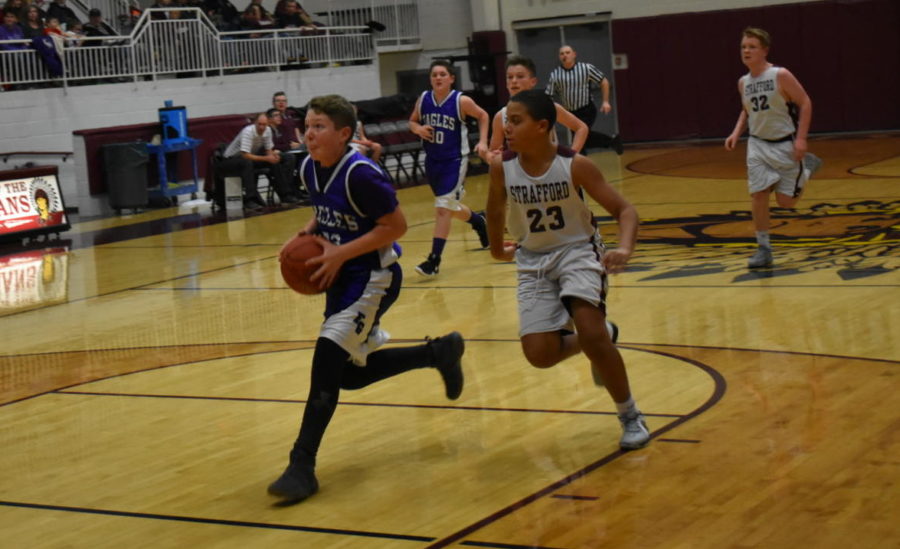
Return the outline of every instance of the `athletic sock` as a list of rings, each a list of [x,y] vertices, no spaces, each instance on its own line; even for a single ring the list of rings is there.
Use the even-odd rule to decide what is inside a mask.
[[[313,357],[310,390],[304,411],[299,434],[290,455],[292,463],[301,463],[314,466],[318,449],[325,431],[336,409],[341,386],[342,373],[349,361],[349,354],[333,341],[320,337],[317,341]]]
[[[477,213],[473,210],[471,213],[470,217],[466,222],[475,227],[479,227],[485,225],[485,219],[481,214]]]
[[[632,412],[636,412],[637,410],[636,403],[631,395],[626,401],[620,403],[618,402],[615,403],[617,409],[617,413],[621,416],[627,415]]]
[[[397,348],[395,347],[378,350],[368,355],[365,366],[361,367],[351,364],[344,368],[341,386],[344,389],[352,390],[362,388],[376,382],[413,369],[424,368],[435,364],[435,359],[428,345],[422,344],[417,346]]]
[[[431,255],[438,257],[441,256],[446,243],[446,239],[434,237],[433,240]]]
[[[770,240],[770,236],[768,231],[756,231],[756,238],[758,245],[764,247],[769,248],[771,247]]]

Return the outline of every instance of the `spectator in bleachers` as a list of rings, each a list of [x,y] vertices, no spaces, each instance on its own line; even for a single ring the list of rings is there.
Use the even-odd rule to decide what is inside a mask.
[[[45,0],[32,0],[31,5],[37,7],[39,10],[42,22],[46,22],[47,16],[46,9],[44,8]]]
[[[281,161],[278,166],[281,171],[282,177],[292,196],[289,196],[287,202],[296,203],[301,195],[305,194],[305,190],[301,193],[299,176],[295,176],[295,172],[300,155],[288,152],[299,148],[301,143],[295,140],[284,124],[282,113],[277,108],[271,108],[266,113],[269,122],[269,126],[272,131],[274,148],[281,153]]]
[[[371,158],[377,164],[380,160],[382,152],[382,148],[381,144],[371,140],[366,136],[362,121],[357,119],[356,127],[353,135],[349,143],[349,146],[361,153]],[[357,107],[353,104],[354,113],[357,113]]]
[[[3,24],[0,28],[0,40],[21,40],[25,39],[23,28],[18,23],[18,17],[15,11],[10,11],[4,10]],[[27,45],[23,44],[0,44],[0,49],[10,51],[27,49]]]
[[[203,0],[203,10],[220,31],[233,31],[239,28],[240,13],[230,0]]]
[[[31,5],[26,8],[26,14],[25,19],[21,26],[23,29],[25,37],[30,39],[36,37],[45,36],[43,21],[41,17],[41,13],[38,7],[34,5]]]
[[[279,28],[293,28],[314,29],[315,25],[302,9],[296,0],[280,0],[275,10],[275,16]]]
[[[82,23],[71,8],[65,5],[67,0],[55,0],[47,9],[47,18],[55,17],[59,20],[60,24],[65,26],[66,30],[72,30],[70,26],[76,23],[80,24]]]
[[[4,5],[2,10],[4,14],[10,12],[15,13],[18,21],[23,21],[25,17],[25,7],[24,0],[8,0]]]
[[[271,27],[271,20],[267,25],[263,19],[263,12],[261,7],[257,4],[251,4],[243,11],[240,21],[240,30],[247,31],[261,30],[267,27]],[[242,38],[259,38],[263,36],[262,33],[251,33],[253,34],[243,35]]]
[[[254,5],[258,6],[261,12],[260,20],[264,22],[263,25],[274,25],[274,20],[271,13],[268,11],[262,3],[262,0],[252,0],[248,6],[248,7]],[[264,23],[267,21],[269,23]]]
[[[178,19],[180,16],[180,12],[172,9],[176,7],[171,0],[157,0],[150,8],[159,8],[166,9],[171,11],[152,12],[150,16],[152,20],[159,20]]]
[[[86,36],[90,38],[97,37],[103,37],[118,36],[117,32],[103,20],[102,14],[101,10],[94,8],[89,11],[89,22],[84,25],[84,32]],[[87,41],[85,45],[91,45],[95,46],[108,45],[108,42],[102,41]]]
[[[70,46],[81,46],[80,40],[83,36],[80,31],[74,30],[80,26],[75,23],[72,30],[65,31],[61,28],[61,24],[58,18],[54,17],[49,17],[46,22],[44,31],[46,35],[53,37],[57,52],[62,56],[62,48],[67,45]],[[73,41],[65,42],[66,38],[72,39]]]
[[[273,108],[277,110],[282,116],[284,132],[288,134],[294,142],[298,143],[298,147],[302,143],[303,121],[300,115],[296,109],[288,106],[288,100],[286,95],[282,90],[273,94],[272,102]]]

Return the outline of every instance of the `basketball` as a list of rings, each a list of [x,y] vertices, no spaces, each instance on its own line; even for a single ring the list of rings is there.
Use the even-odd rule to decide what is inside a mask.
[[[309,278],[319,266],[306,267],[305,262],[310,258],[320,256],[323,252],[323,248],[313,235],[303,234],[294,237],[284,247],[279,258],[282,277],[289,287],[300,294],[309,295],[314,295],[322,292],[317,283],[311,282]]]

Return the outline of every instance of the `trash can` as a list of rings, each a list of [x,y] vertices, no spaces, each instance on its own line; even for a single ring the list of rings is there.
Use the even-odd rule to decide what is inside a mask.
[[[103,159],[104,175],[110,206],[118,212],[123,209],[142,209],[148,205],[148,187],[147,178],[149,155],[145,142],[130,142],[102,145],[101,149]]]

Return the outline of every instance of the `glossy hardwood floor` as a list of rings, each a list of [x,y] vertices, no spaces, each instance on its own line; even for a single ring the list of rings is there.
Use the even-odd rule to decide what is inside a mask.
[[[298,505],[281,508],[266,493],[266,485],[280,473],[298,426],[308,386],[309,361],[325,301],[293,294],[281,282],[276,255],[281,243],[309,218],[308,207],[206,225],[200,213],[173,209],[77,224],[54,253],[23,255],[0,264],[3,285],[0,316],[0,546],[17,548],[196,547],[388,548],[441,547],[551,548],[900,547],[896,511],[900,504],[900,408],[892,398],[900,387],[900,291],[900,135],[817,138],[810,147],[826,161],[796,210],[773,213],[776,267],[753,273],[744,268],[753,247],[742,152],[726,153],[719,144],[630,148],[622,157],[606,152],[591,155],[612,183],[637,206],[642,219],[641,244],[628,272],[613,278],[609,303],[634,391],[655,438],[648,448],[626,453],[618,449],[619,426],[608,394],[592,385],[587,362],[579,356],[548,370],[532,369],[524,359],[517,338],[514,265],[493,262],[466,225],[455,225],[438,279],[422,281],[413,270],[431,246],[431,193],[422,185],[399,192],[411,229],[402,241],[405,286],[383,324],[401,344],[459,329],[467,338],[465,391],[458,401],[447,401],[435,370],[415,371],[359,391],[345,391],[319,456],[320,493]],[[484,207],[486,176],[469,178],[467,204]],[[595,206],[605,236],[616,234],[608,218]]]

